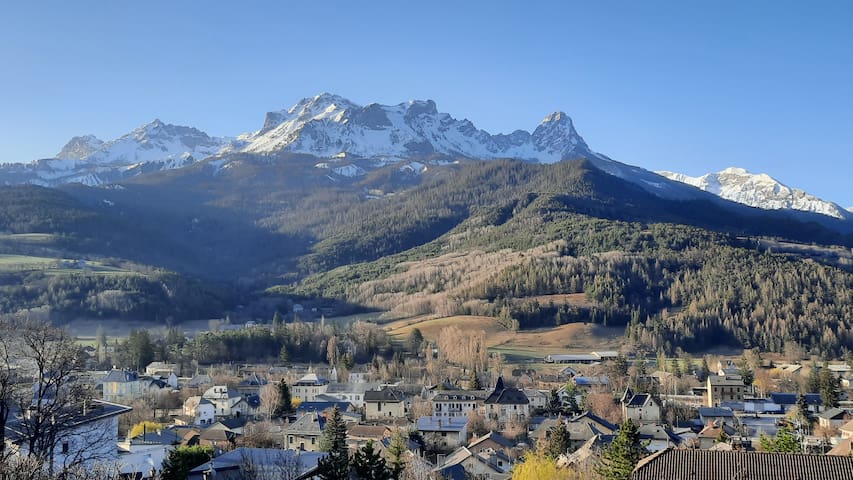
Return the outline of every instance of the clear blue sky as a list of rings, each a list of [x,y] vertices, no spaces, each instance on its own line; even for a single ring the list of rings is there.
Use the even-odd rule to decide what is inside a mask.
[[[757,1],[658,2],[648,1],[462,2],[355,2],[69,1],[43,2],[4,2],[0,27],[0,161],[26,161],[55,154],[72,135],[91,133],[110,140],[152,119],[195,126],[214,135],[233,135],[260,128],[266,111],[289,107],[301,98],[327,90],[360,102],[398,103],[410,99],[434,99],[440,109],[494,133],[533,128],[550,111],[566,110],[591,147],[618,160],[653,170],[666,169],[697,175],[735,165],[770,175],[847,207],[853,202],[853,2]]]

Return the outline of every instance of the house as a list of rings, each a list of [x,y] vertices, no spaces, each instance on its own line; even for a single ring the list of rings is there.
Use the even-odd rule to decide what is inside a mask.
[[[379,389],[379,383],[358,382],[358,383],[351,382],[349,383],[331,383],[327,386],[325,394],[321,394],[316,397],[327,397],[326,400],[333,399],[348,402],[358,408],[364,407],[364,396],[365,392]]]
[[[57,427],[52,455],[52,465],[55,472],[74,465],[91,468],[95,465],[115,463],[118,459],[118,419],[120,415],[130,412],[133,408],[100,400],[94,400],[70,407],[61,412],[61,427]],[[35,420],[27,414],[10,415],[7,422],[5,435],[6,451],[13,455],[24,457],[29,455],[29,444],[27,434]]]
[[[846,410],[838,408],[830,408],[817,415],[819,425],[824,428],[838,428],[845,424],[846,421],[851,419],[853,416],[849,415]]]
[[[839,427],[841,438],[844,439],[853,438],[853,420],[851,420]]]
[[[145,382],[140,380],[139,376],[136,372],[127,370],[112,369],[101,381],[103,389],[102,396],[103,400],[107,402],[114,402],[124,400],[132,400],[138,398],[143,394]]]
[[[604,387],[608,385],[609,379],[603,375],[601,376],[575,376],[572,380],[579,392],[589,392],[599,387]]]
[[[378,391],[368,391],[364,393],[365,417],[368,420],[375,420],[391,418],[403,418],[406,414],[406,410],[402,392],[391,388],[386,387]]]
[[[486,480],[505,480],[511,477],[512,461],[505,455],[499,452],[492,452],[483,454],[475,453],[464,447],[460,447],[447,456],[442,464],[434,469],[440,478],[472,478]]]
[[[638,463],[631,475],[631,480],[647,480],[700,478],[706,480],[726,480],[748,478],[752,480],[795,480],[810,479],[833,480],[848,480],[853,477],[853,457],[822,455],[713,450],[666,449],[643,459]]]
[[[326,420],[325,417],[315,412],[311,412],[303,415],[293,423],[284,428],[283,432],[285,439],[284,445],[286,449],[293,449],[301,451],[315,451],[319,450],[319,446]]]
[[[207,387],[213,385],[213,381],[210,375],[206,374],[197,374],[187,381],[186,386],[190,388],[199,389]]]
[[[303,401],[313,401],[317,395],[325,394],[328,388],[329,382],[327,379],[319,377],[313,373],[309,373],[304,376],[294,383],[291,388],[293,397],[301,399]]]
[[[248,405],[245,399],[235,390],[233,390],[224,385],[209,387],[201,397],[213,403],[215,410],[215,417],[229,417],[234,416],[238,417],[245,414],[248,409]]]
[[[159,361],[155,361],[148,364],[145,368],[145,376],[156,376],[164,374],[168,376],[169,373],[178,373],[178,368],[177,364],[173,363]]]
[[[718,443],[727,443],[729,440],[738,435],[737,429],[729,423],[723,422],[710,422],[697,435],[700,449],[709,449]]]
[[[304,402],[300,403],[296,410],[296,414],[300,415],[312,412],[319,413],[329,412],[336,407],[343,413],[352,411],[353,405],[348,402],[338,401],[313,401],[311,402]]]
[[[467,448],[472,452],[479,455],[488,455],[494,452],[501,452],[506,456],[510,458],[514,456],[513,450],[517,443],[506,438],[499,433],[491,431],[489,433],[477,438],[472,439]]]
[[[352,384],[367,383],[369,380],[370,376],[369,372],[363,371],[352,371],[348,373],[348,383]]]
[[[700,407],[698,410],[699,418],[703,426],[713,422],[726,422],[730,424],[735,424],[735,416],[733,411],[729,408],[709,407]]]
[[[374,425],[352,424],[347,427],[347,444],[352,451],[362,447],[369,441],[373,441],[375,446],[379,446],[385,438],[389,438],[392,434],[391,428],[384,425]]]
[[[524,421],[528,419],[530,415],[529,406],[529,401],[525,394],[517,388],[505,386],[503,378],[499,377],[494,390],[484,401],[482,410],[485,418],[496,421],[502,426],[511,421]]]
[[[547,441],[553,428],[560,422],[566,422],[566,427],[569,432],[571,445],[573,449],[579,448],[592,438],[599,436],[613,435],[617,431],[618,427],[603,419],[589,412],[586,412],[572,419],[554,418],[549,418],[541,422],[529,435],[538,445]]]
[[[796,393],[778,392],[770,394],[770,401],[779,407],[779,412],[786,413],[796,406],[800,395]],[[819,393],[807,393],[803,395],[810,412],[815,413],[819,411],[822,404],[822,400]]]
[[[550,404],[550,393],[547,391],[532,389],[523,389],[522,391],[529,401],[530,408],[539,411],[544,411],[548,409]]]
[[[461,446],[467,444],[467,418],[451,417],[438,417],[427,416],[418,418],[417,423],[417,430],[421,433],[428,448],[435,450],[450,450]]]
[[[742,402],[746,388],[740,375],[728,374],[724,376],[718,375],[708,375],[706,382],[706,401],[705,403],[707,407],[717,407],[724,402]]]
[[[630,419],[636,424],[657,423],[661,421],[661,407],[651,394],[646,393],[636,394],[628,387],[621,400],[623,419]]]
[[[133,438],[128,438],[118,444],[119,455],[118,463],[121,467],[121,474],[128,476],[134,475],[142,478],[148,475],[152,469],[161,470],[163,462],[174,448],[182,442],[182,436],[178,435],[174,429],[162,429],[153,431],[146,431]]]
[[[644,444],[646,449],[650,452],[654,452],[673,447],[678,447],[682,445],[683,441],[681,437],[670,430],[669,427],[661,424],[646,423],[638,427],[638,431],[641,440]]]
[[[213,478],[217,480],[240,480],[244,478],[243,472],[248,469],[256,473],[253,478],[286,479],[300,480],[314,477],[313,473],[317,468],[318,460],[327,454],[323,452],[304,452],[289,450],[240,447],[217,457],[192,469],[187,476],[188,480],[205,480]]]
[[[183,406],[183,415],[192,418],[192,424],[202,426],[213,424],[216,414],[216,408],[213,402],[206,398],[199,396],[191,396],[186,399]]]
[[[236,445],[238,434],[228,429],[221,428],[219,429],[208,428],[201,431],[198,437],[198,444],[202,446],[207,446],[219,450],[230,450]]]
[[[431,401],[433,408],[433,416],[438,417],[467,417],[470,412],[476,411],[482,406],[486,396],[478,392],[468,391],[449,391],[436,394]]]

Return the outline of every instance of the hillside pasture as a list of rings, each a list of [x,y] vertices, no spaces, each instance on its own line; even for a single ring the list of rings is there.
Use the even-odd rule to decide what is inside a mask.
[[[506,328],[500,320],[492,317],[474,316],[450,316],[452,317],[405,319],[395,321],[385,325],[390,336],[403,342],[416,327],[428,341],[436,341],[442,329],[451,326],[456,326],[463,330],[483,330],[486,334],[486,343],[491,351],[504,354],[511,361],[539,359],[548,354],[569,353],[585,353],[595,350],[617,350],[622,346],[624,329],[620,327],[605,327],[593,324],[573,323],[551,328],[515,331]]]

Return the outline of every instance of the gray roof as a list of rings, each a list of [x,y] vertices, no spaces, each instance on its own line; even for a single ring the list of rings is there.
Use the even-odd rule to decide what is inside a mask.
[[[729,480],[737,478],[748,478],[752,480],[797,480],[810,479],[833,480],[850,480],[853,476],[853,457],[781,453],[766,453],[734,451],[690,450],[665,449],[640,461],[631,476],[632,480],[686,479]]]
[[[106,376],[102,381],[104,383],[110,382],[111,383],[126,383],[135,381],[139,378],[137,373],[132,371],[113,369]]]
[[[292,450],[269,449],[241,447],[215,458],[196,467],[190,471],[188,478],[193,480],[203,478],[203,472],[211,468],[221,474],[232,471],[239,475],[241,467],[248,461],[262,472],[270,473],[275,476],[284,477],[284,471],[280,465],[291,464],[297,465],[299,478],[303,478],[307,473],[316,469],[318,460],[328,454],[324,452],[300,452]]]
[[[495,389],[489,397],[485,400],[484,404],[517,405],[529,404],[529,400],[525,394],[516,388],[510,387],[505,387],[502,377],[499,377]]]
[[[466,426],[468,421],[467,417],[440,417],[424,416],[417,419],[417,429],[420,431],[458,432],[462,431]]]
[[[284,428],[284,432],[288,434],[311,435],[319,435],[322,433],[325,423],[325,418],[321,415],[315,412],[309,412],[302,416],[293,423]]]
[[[379,387],[379,383],[374,382],[372,383],[330,383],[327,388],[326,394],[345,393],[363,393],[370,390],[374,390]]]
[[[368,391],[364,393],[364,402],[375,402],[398,403],[403,402],[403,396],[402,392],[386,387],[379,391]]]

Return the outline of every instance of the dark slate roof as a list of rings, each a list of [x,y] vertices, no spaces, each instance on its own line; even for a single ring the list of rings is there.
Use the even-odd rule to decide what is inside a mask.
[[[513,387],[505,387],[502,377],[500,377],[492,394],[485,400],[485,404],[518,405],[529,404],[529,400],[523,392]]]
[[[626,406],[632,407],[636,407],[643,406],[646,402],[650,394],[635,394],[630,400]]]
[[[145,445],[152,445],[156,444],[161,445],[170,445],[179,444],[183,438],[173,430],[169,429],[162,429],[155,431],[148,431],[135,437],[131,440],[131,444],[138,445],[140,444]]]
[[[247,418],[244,416],[242,417],[238,417],[222,419],[217,422],[229,429],[236,429],[244,427],[248,422]]]
[[[728,408],[712,407],[699,407],[698,411],[700,418],[717,417],[734,417],[734,414],[732,410]]]
[[[489,439],[506,448],[511,448],[515,446],[517,442],[510,440],[503,436],[499,433],[491,431],[489,433],[478,438],[473,439],[469,445],[469,449]]]
[[[398,403],[403,401],[403,396],[402,392],[387,387],[380,390],[366,391],[363,398],[365,402],[375,402]]]
[[[302,402],[296,409],[297,413],[318,412],[322,412],[337,406],[341,412],[348,411],[351,407],[351,403],[344,401],[331,401],[325,402],[310,401],[306,402]]]
[[[740,479],[759,480],[799,480],[810,479],[833,480],[850,480],[853,476],[853,457],[819,455],[747,452],[739,451],[684,450],[665,449],[640,461],[631,476],[632,480],[656,480],[663,479],[678,480],[685,479],[722,480]]]
[[[839,420],[844,418],[847,413],[846,410],[839,408],[831,408],[817,415],[818,417],[829,420]]]
[[[770,395],[772,402],[781,405],[795,405],[798,400],[798,394],[794,393],[771,393]],[[812,405],[822,405],[822,401],[819,393],[808,393],[804,394],[807,404]]]
[[[132,382],[138,380],[138,374],[135,372],[123,370],[113,369],[105,376],[101,383],[111,382],[122,383]]]

